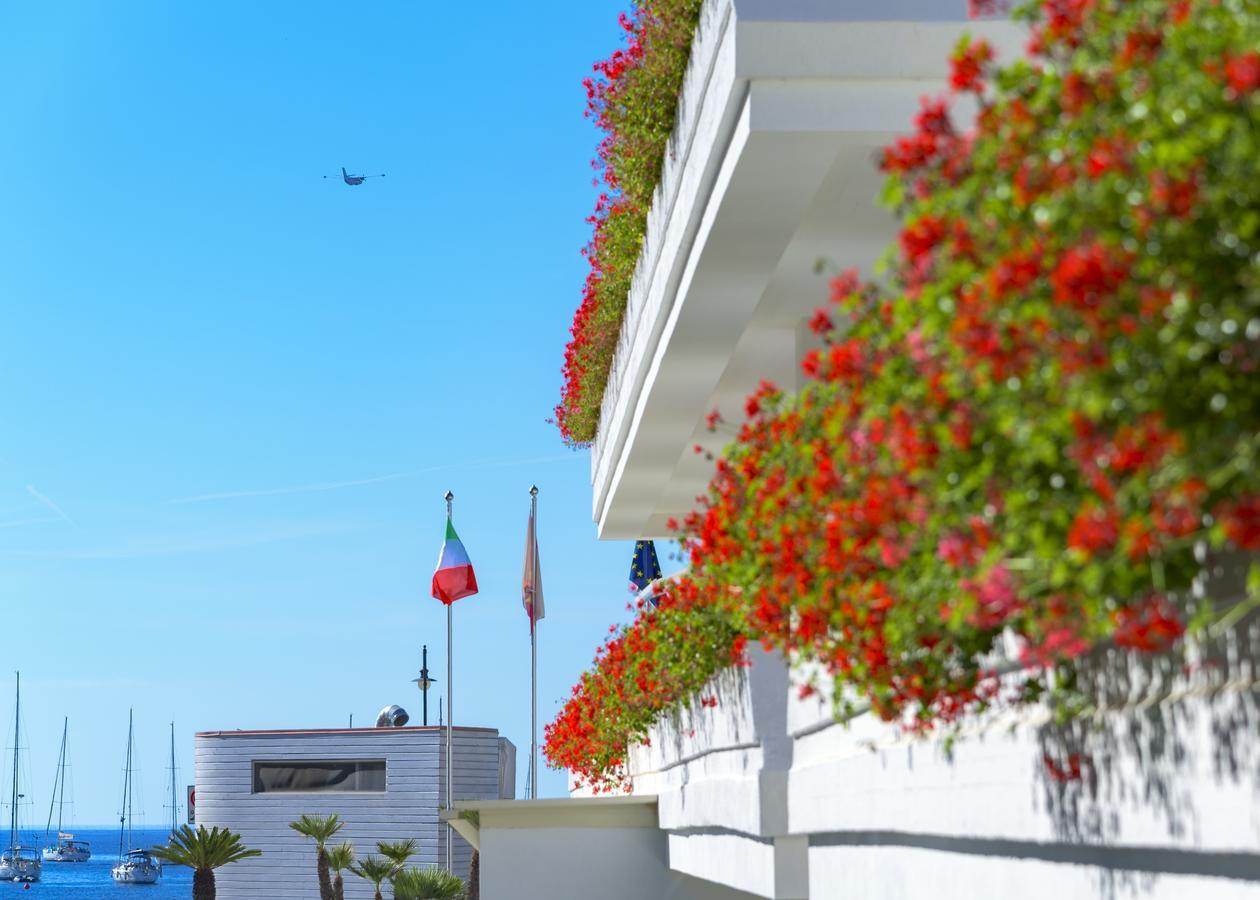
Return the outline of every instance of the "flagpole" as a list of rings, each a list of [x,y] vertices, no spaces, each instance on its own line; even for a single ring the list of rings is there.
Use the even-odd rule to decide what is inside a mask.
[[[447,603],[447,692],[446,715],[447,724],[446,745],[446,807],[448,811],[453,808],[453,768],[452,761],[453,743],[452,739],[453,725],[453,603]],[[453,837],[451,828],[448,824],[446,831],[446,867],[448,872],[453,872]],[[453,493],[448,490],[445,497],[449,522],[452,516]]]
[[[531,740],[530,784],[530,799],[537,799],[537,652],[536,629],[537,598],[539,592],[537,530],[537,499],[539,488],[535,485],[530,488],[531,502],[531,525],[530,529],[531,553],[531,586],[532,594],[530,607],[531,629]]]

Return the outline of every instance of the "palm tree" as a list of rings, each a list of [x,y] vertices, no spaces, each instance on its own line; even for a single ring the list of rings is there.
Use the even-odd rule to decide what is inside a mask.
[[[422,868],[413,868],[400,871],[393,877],[394,896],[395,900],[465,900],[465,885],[462,879],[443,869],[436,867]]]
[[[351,871],[361,878],[373,883],[375,891],[374,900],[384,900],[381,890],[382,883],[392,878],[400,869],[390,860],[374,856],[369,856],[350,867]]]
[[[480,900],[479,879],[479,851],[474,849],[471,857],[466,900]]]
[[[330,878],[326,843],[341,830],[344,824],[335,813],[328,816],[319,816],[303,815],[298,821],[290,823],[290,827],[304,836],[313,839],[317,846],[317,872],[320,900],[336,900]]]
[[[393,863],[400,871],[415,853],[417,848],[417,842],[414,838],[403,841],[387,842],[382,841],[377,844],[378,852]]]
[[[216,827],[208,832],[203,824],[194,831],[192,827],[185,825],[170,834],[169,845],[153,847],[152,853],[159,858],[174,864],[186,866],[193,869],[193,900],[216,900],[215,869],[246,858],[261,856],[262,850],[244,848],[239,835],[228,829]]]
[[[332,885],[335,900],[344,900],[344,884],[341,872],[348,869],[353,865],[355,858],[353,846],[348,842],[343,842],[327,851],[328,866],[335,874]]]

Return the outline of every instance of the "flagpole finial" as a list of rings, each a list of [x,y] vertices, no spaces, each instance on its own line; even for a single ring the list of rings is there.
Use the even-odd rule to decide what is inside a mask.
[[[539,489],[536,484],[531,487],[529,492],[531,496],[535,497],[539,494]]]
[[[445,495],[444,498],[448,504],[454,500],[454,493],[448,490]]]

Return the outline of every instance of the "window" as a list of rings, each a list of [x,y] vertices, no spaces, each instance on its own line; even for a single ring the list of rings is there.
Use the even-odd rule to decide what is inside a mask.
[[[350,761],[255,761],[253,765],[253,793],[284,792],[384,792],[386,788],[386,765],[384,760]]]

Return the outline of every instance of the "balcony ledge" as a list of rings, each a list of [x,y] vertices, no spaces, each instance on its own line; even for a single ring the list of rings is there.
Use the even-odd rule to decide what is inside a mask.
[[[689,452],[694,443],[712,443],[702,428],[703,416],[714,407],[734,411],[762,377],[794,386],[801,322],[825,299],[825,286],[813,269],[819,257],[868,268],[892,236],[892,220],[873,205],[882,181],[872,160],[876,149],[907,128],[921,96],[943,89],[948,54],[964,29],[984,33],[1010,58],[1023,42],[1020,30],[1008,22],[969,22],[962,1],[912,0],[867,4],[796,0],[710,0],[704,7],[680,97],[677,123],[654,202],[601,412],[601,424],[592,450],[593,513],[601,539],[667,536],[666,519],[684,515],[708,480],[710,468]]]

